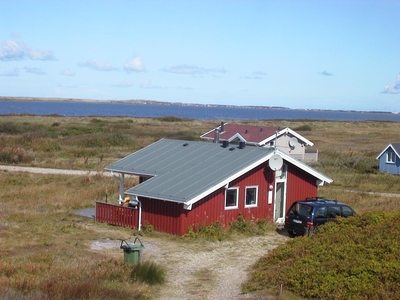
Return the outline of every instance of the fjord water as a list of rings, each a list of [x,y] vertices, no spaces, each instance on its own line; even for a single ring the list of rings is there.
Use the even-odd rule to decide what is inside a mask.
[[[43,115],[54,115],[80,117],[83,116],[104,116],[115,117],[119,116],[130,117],[158,117],[173,116],[177,117],[204,120],[272,120],[276,119],[297,120],[301,119],[318,120],[345,121],[364,121],[368,120],[400,122],[400,114],[385,112],[370,112],[348,111],[322,110],[307,110],[264,108],[227,107],[219,106],[215,107],[170,105],[130,104],[126,103],[78,102],[24,101],[0,101],[0,115],[20,114]]]

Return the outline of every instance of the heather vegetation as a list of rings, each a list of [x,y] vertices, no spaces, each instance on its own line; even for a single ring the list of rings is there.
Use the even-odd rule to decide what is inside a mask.
[[[285,289],[297,295],[310,299],[397,299],[400,288],[400,264],[398,258],[398,251],[400,244],[398,237],[400,233],[400,213],[369,212],[360,214],[353,218],[342,219],[322,226],[317,234],[309,237],[296,238],[272,251],[269,255],[262,258],[256,263],[249,279],[243,286],[244,291],[264,290],[269,287],[283,285]]]
[[[294,294],[307,298],[344,299],[360,299],[355,295],[363,295],[367,299],[396,299],[392,291],[398,288],[399,264],[395,262],[399,225],[400,199],[389,194],[400,194],[400,177],[378,173],[376,157],[388,143],[396,142],[400,124],[388,122],[335,122],[300,120],[294,121],[274,120],[237,122],[252,125],[290,127],[311,140],[318,151],[319,161],[310,164],[316,169],[332,178],[335,182],[320,188],[320,196],[341,200],[352,206],[359,214],[355,219],[344,220],[321,227],[320,231],[310,238],[296,238],[259,261],[251,273],[251,280],[244,285],[245,292],[276,294],[276,285],[284,282],[283,295],[277,296],[282,299],[294,299]],[[121,256],[91,249],[91,243],[100,239],[127,239],[133,235],[132,230],[109,226],[82,218],[72,214],[76,209],[94,206],[95,201],[114,201],[118,196],[118,186],[114,179],[102,176],[63,176],[3,172],[0,177],[0,239],[0,299],[143,299],[155,297],[158,284],[162,284],[169,276],[158,266],[150,263],[139,269],[123,263]],[[105,166],[161,138],[198,140],[200,135],[218,125],[221,121],[204,121],[167,117],[163,118],[93,117],[27,116],[0,116],[0,164],[68,169],[96,170],[101,172]],[[207,243],[240,235],[255,235],[271,229],[271,224],[264,221],[245,220],[240,218],[227,231],[217,224],[203,228],[193,228],[187,238],[178,240],[184,244],[200,239]],[[172,237],[153,232],[151,224],[144,224],[144,235],[158,235],[167,241]],[[126,178],[126,188],[137,183],[136,178]],[[151,279],[159,277],[154,286]],[[273,285],[275,293],[267,290]]]

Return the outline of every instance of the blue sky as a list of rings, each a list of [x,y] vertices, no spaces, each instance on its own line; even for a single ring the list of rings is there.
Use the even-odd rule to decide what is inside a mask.
[[[115,100],[142,99],[173,102],[215,104],[282,106],[291,108],[400,111],[400,0],[358,1],[353,0],[275,1],[230,0],[174,1],[165,0],[155,1],[90,0],[46,1],[0,0],[0,95]]]

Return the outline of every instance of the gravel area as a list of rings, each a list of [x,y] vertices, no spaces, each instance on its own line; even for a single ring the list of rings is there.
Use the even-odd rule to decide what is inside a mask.
[[[156,238],[146,237],[140,238],[144,246],[142,257],[143,261],[149,260],[165,266],[167,273],[167,282],[160,288],[155,298],[162,300],[174,300],[178,299],[193,300],[208,299],[212,300],[229,299],[256,299],[271,300],[276,298],[266,296],[261,298],[250,294],[241,294],[241,284],[246,280],[249,267],[268,252],[289,239],[285,232],[277,230],[266,235],[239,239],[233,241],[211,242],[200,243],[196,241],[190,243],[174,240],[169,241]],[[101,251],[123,259],[123,252],[119,248],[121,240],[93,241],[90,246],[92,250]],[[135,239],[131,239],[128,243],[133,243]]]
[[[100,172],[94,171],[72,170],[60,169],[44,168],[30,167],[12,166],[0,165],[0,170],[6,171],[17,172],[26,172],[33,173],[48,174],[69,175],[87,175],[91,176],[96,175],[111,176],[111,172]]]

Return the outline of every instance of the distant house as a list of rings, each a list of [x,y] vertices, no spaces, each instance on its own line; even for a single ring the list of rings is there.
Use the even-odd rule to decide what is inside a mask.
[[[248,219],[267,219],[278,222],[284,222],[286,210],[294,201],[308,197],[315,197],[318,193],[318,186],[332,182],[330,178],[278,149],[245,146],[245,143],[233,144],[225,143],[221,144],[167,139],[162,139],[104,168],[119,178],[119,203],[112,204],[96,202],[96,221],[139,229],[145,225],[151,225],[155,230],[180,235],[186,234],[188,229],[217,222],[227,226],[241,214]],[[124,190],[124,178],[127,174],[139,176],[139,184]],[[133,208],[127,208],[120,205],[127,195]]]
[[[387,172],[387,173],[399,175],[400,173],[400,143],[391,143],[375,158],[379,160],[379,171],[382,172]]]
[[[307,148],[313,146],[313,143],[288,127],[283,128],[258,126],[251,125],[220,123],[222,124],[204,134],[199,138],[209,141],[220,143],[227,141],[230,143],[235,143],[244,142],[248,145],[270,148],[276,148],[298,159],[306,161],[318,161],[318,151]]]

